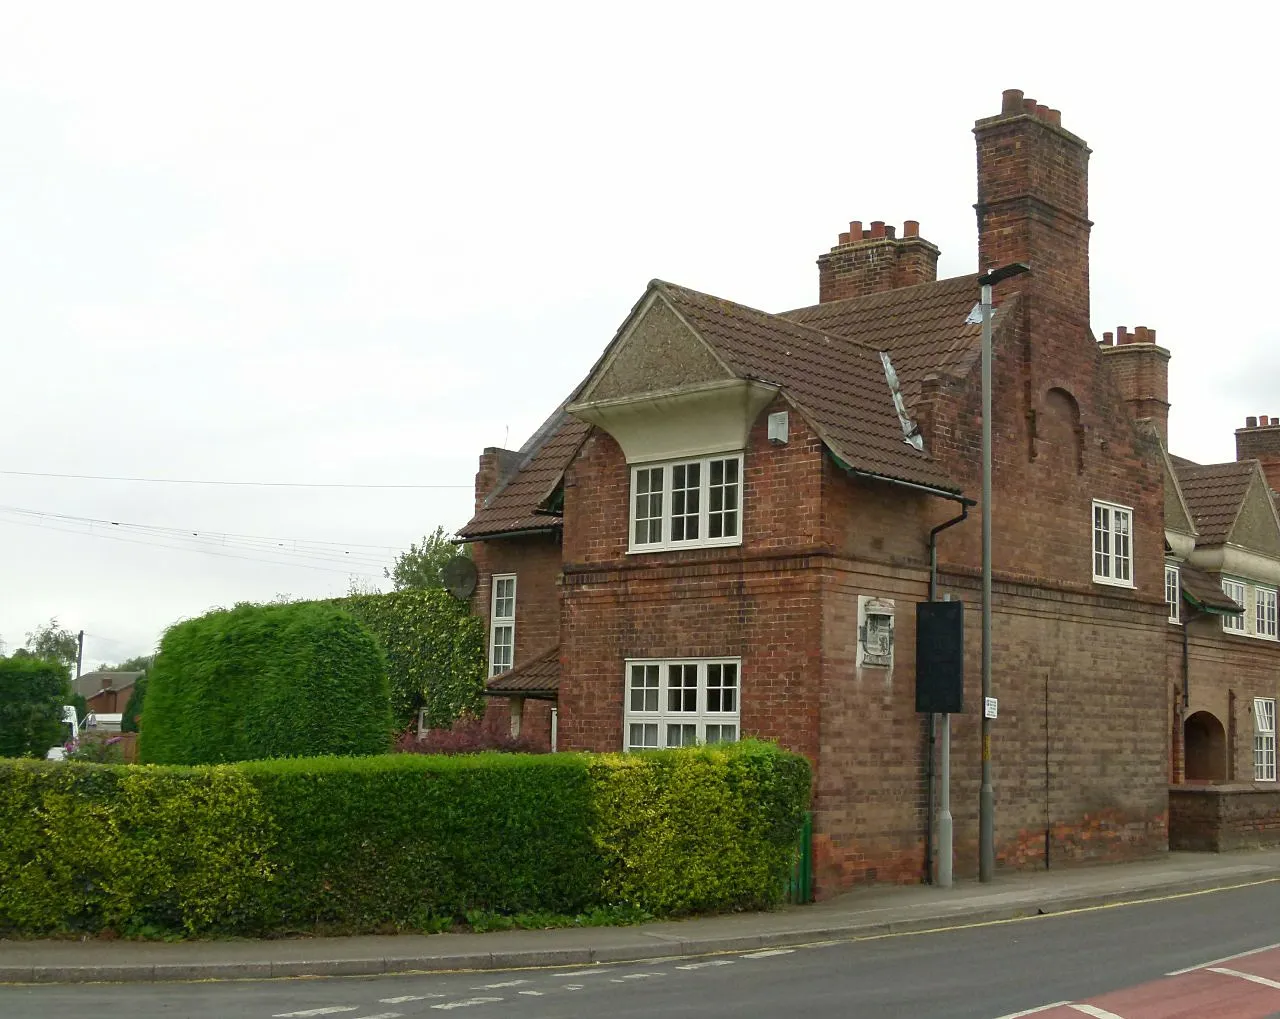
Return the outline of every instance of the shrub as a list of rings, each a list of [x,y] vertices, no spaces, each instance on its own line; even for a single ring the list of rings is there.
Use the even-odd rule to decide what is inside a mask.
[[[392,706],[397,728],[415,721],[418,709],[425,706],[428,727],[447,728],[460,718],[483,713],[483,689],[486,654],[483,620],[470,614],[468,606],[441,589],[425,590],[408,590],[387,594],[351,596],[334,602],[365,624],[379,640],[386,657],[391,690]]]
[[[32,657],[0,658],[0,757],[44,756],[50,747],[63,743],[67,736],[63,721],[63,706],[73,702],[69,668],[57,661]]]
[[[121,732],[139,732],[139,719],[141,715],[147,687],[147,676],[145,673],[136,680],[122,714],[121,727]]]
[[[196,932],[251,928],[261,924],[260,913],[271,877],[272,823],[254,786],[240,773],[228,766],[197,769],[110,766],[65,762],[0,762],[0,828],[7,836],[0,843],[0,927],[31,933],[112,929],[124,932]]]
[[[174,625],[166,632],[147,681],[146,722],[139,734],[139,758],[146,763],[192,764],[320,754],[370,755],[387,751],[392,734],[387,681],[383,656],[374,637],[349,614],[318,602],[258,606],[245,604]]]
[[[465,754],[492,751],[511,753],[542,753],[547,751],[534,739],[527,736],[513,736],[487,728],[481,720],[463,718],[447,729],[429,729],[420,739],[414,727],[408,728],[398,736],[393,749],[398,753],[443,754]]]
[[[269,760],[190,768],[6,762],[0,770],[0,929],[21,931],[254,932],[300,930],[440,929],[466,916],[489,929],[571,915],[584,924],[773,904],[781,897],[809,792],[807,761],[764,744],[750,744],[626,755],[390,755],[378,757]]]

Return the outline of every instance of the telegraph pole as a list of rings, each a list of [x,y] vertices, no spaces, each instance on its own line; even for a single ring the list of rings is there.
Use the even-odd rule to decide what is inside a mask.
[[[979,879],[983,883],[993,880],[994,862],[994,795],[991,767],[991,719],[990,714],[992,649],[991,643],[992,565],[991,504],[992,476],[992,287],[1003,280],[1028,272],[1030,267],[1023,263],[1013,263],[990,271],[979,278],[982,331],[981,336],[982,464],[981,524],[982,577],[981,586],[981,673],[982,695],[981,738],[981,784],[979,810],[980,836]]]
[[[82,673],[82,669],[85,631],[80,630],[78,634],[78,645],[76,665],[76,678],[78,679]]]

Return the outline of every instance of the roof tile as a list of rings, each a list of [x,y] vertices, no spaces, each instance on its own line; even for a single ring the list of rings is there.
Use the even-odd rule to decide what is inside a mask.
[[[557,695],[560,679],[560,647],[556,645],[522,664],[490,680],[486,685],[486,693],[499,696],[521,693],[533,696]]]
[[[1224,543],[1229,536],[1257,468],[1255,461],[1248,460],[1208,465],[1199,465],[1178,457],[1171,457],[1181,490],[1194,519],[1199,535],[1198,544],[1212,545]]]

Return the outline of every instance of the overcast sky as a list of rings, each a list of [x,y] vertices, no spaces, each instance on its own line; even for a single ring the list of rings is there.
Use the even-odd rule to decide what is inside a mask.
[[[234,601],[345,593],[352,572],[372,583],[395,552],[440,524],[454,530],[468,519],[476,457],[483,445],[519,445],[586,371],[653,276],[775,311],[816,301],[816,260],[850,219],[921,220],[922,234],[942,248],[942,277],[976,269],[973,120],[999,112],[1001,89],[1015,87],[1062,112],[1063,125],[1091,143],[1093,328],[1148,325],[1171,350],[1172,448],[1204,462],[1233,458],[1233,432],[1247,414],[1280,413],[1280,346],[1274,311],[1277,226],[1272,32],[1248,9],[1086,3],[1020,5],[1007,11],[957,4],[510,4],[45,3],[0,8],[0,471],[196,480],[438,486],[433,488],[297,488],[75,480],[0,473],[0,637],[12,648],[49,616],[86,635],[86,666],[150,650],[170,622]],[[100,519],[170,531],[82,523]]]

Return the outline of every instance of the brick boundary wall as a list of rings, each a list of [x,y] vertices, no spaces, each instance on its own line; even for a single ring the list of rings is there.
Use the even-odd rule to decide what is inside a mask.
[[[1220,852],[1251,848],[1270,848],[1280,846],[1280,789],[1241,784],[1197,787],[1170,787],[1170,849],[1209,852]]]

